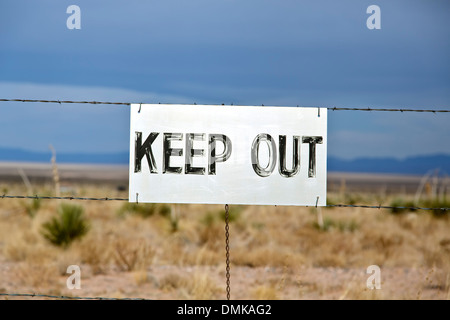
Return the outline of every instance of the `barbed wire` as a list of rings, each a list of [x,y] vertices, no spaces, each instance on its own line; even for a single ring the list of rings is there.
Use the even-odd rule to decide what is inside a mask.
[[[369,111],[400,112],[407,112],[438,113],[446,113],[450,112],[450,110],[442,109],[410,109],[392,108],[394,109],[386,108],[358,108],[336,107],[329,107],[326,109],[334,111]]]
[[[130,103],[126,102],[115,102],[95,101],[82,101],[62,100],[47,100],[27,99],[0,99],[0,102],[37,102],[44,103],[73,104],[92,104],[113,105],[130,105]]]
[[[64,196],[42,196],[36,195],[32,196],[20,195],[8,195],[4,194],[0,196],[0,199],[29,199],[56,200],[70,200],[93,201],[127,201],[140,204],[135,201],[130,201],[129,198],[109,197],[86,197]],[[441,211],[449,211],[450,207],[429,207],[407,206],[398,206],[376,205],[349,204],[348,204],[329,204],[322,207],[334,208],[333,207],[359,208],[372,209],[411,210]],[[313,207],[308,205],[304,207]]]
[[[450,113],[450,109],[422,109],[400,108],[373,108],[369,107],[365,108],[351,107],[325,107],[326,109],[334,111],[370,111],[393,112],[408,112],[431,113]],[[62,100],[53,100],[31,99],[0,99],[0,102],[21,102],[44,103],[73,104],[83,104],[106,105],[122,105],[141,104],[145,103],[139,102],[118,102],[96,101],[84,101]],[[307,108],[319,108],[321,107],[315,106],[304,106]],[[297,107],[301,107],[298,104]],[[233,106],[233,104],[230,105]]]
[[[14,195],[8,195],[4,194],[0,196],[1,199],[9,198],[10,199],[36,199],[36,200],[40,199],[49,200],[73,200],[94,201],[129,201],[129,199],[128,198],[106,197],[86,197],[64,196],[42,196],[34,195],[36,196]]]
[[[404,206],[394,206],[372,205],[361,205],[341,204],[332,204],[324,206],[327,207],[336,207],[357,208],[378,209],[385,209],[412,210],[425,210],[440,211],[438,210],[445,211],[449,211],[450,207],[436,207],[432,208],[428,207]]]
[[[85,297],[71,296],[67,296],[59,295],[61,296],[53,295],[42,294],[30,293],[0,293],[0,296],[15,297],[23,297],[36,298],[34,297],[43,298],[61,299],[66,300],[148,300],[150,299],[138,298],[120,298],[98,297]]]

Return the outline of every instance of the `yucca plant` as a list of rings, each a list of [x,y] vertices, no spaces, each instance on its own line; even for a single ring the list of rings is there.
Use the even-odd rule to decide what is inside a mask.
[[[89,228],[89,224],[83,213],[83,209],[80,205],[66,204],[62,204],[58,209],[58,215],[42,225],[42,235],[53,244],[57,246],[66,247],[70,245],[75,239],[80,238],[88,232]]]

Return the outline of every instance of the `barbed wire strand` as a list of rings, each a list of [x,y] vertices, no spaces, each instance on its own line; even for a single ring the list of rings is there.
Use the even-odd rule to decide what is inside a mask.
[[[0,196],[0,199],[6,199],[4,198],[15,199],[13,198],[22,199],[34,199],[39,200],[37,199],[50,200],[72,200],[93,201],[129,201],[129,199],[128,198],[106,197],[86,197],[64,196],[42,196],[34,195],[36,196],[14,195],[7,195],[5,194]]]
[[[0,199],[23,199],[62,200],[70,200],[93,201],[131,201],[127,198],[109,197],[86,197],[64,196],[40,196],[36,195],[32,196],[20,195],[8,195],[4,194],[0,195]],[[337,207],[357,208],[376,209],[392,209],[415,210],[449,211],[450,207],[429,207],[407,206],[398,206],[376,205],[347,204],[330,204],[323,206],[328,208]],[[304,207],[313,207],[308,205]]]
[[[61,299],[68,300],[148,300],[150,299],[138,298],[119,298],[97,297],[89,297],[67,296],[60,296],[43,294],[29,293],[0,293],[0,296],[15,297],[23,297],[36,298],[34,297],[43,298]]]
[[[92,104],[113,105],[130,105],[130,103],[126,102],[115,102],[95,101],[83,101],[63,100],[47,100],[27,99],[0,99],[0,102],[33,102],[48,103],[69,104]]]
[[[338,107],[327,107],[328,110],[337,111],[374,111],[395,112],[408,112],[437,113],[446,113],[450,112],[450,110],[440,109],[410,109],[392,108],[394,109],[386,108],[358,108]]]
[[[378,209],[393,209],[414,210],[428,210],[437,211],[441,210],[442,211],[446,211],[450,210],[450,207],[436,207],[432,208],[428,207],[403,206],[398,206],[368,205],[361,205],[341,204],[332,204],[324,206],[325,207],[336,207],[357,208]]]
[[[21,102],[44,103],[73,104],[84,104],[107,105],[126,105],[128,106],[132,104],[144,104],[141,102],[118,102],[96,101],[84,101],[62,100],[52,100],[30,99],[0,99],[0,102]],[[449,110],[443,109],[422,109],[400,108],[374,108],[368,107],[364,108],[340,107],[325,107],[326,109],[334,111],[370,111],[393,112],[410,112],[433,113],[450,113],[450,108]],[[307,108],[319,108],[321,107],[315,106],[304,106]],[[230,105],[233,106],[233,104]],[[296,106],[299,107],[299,105]]]

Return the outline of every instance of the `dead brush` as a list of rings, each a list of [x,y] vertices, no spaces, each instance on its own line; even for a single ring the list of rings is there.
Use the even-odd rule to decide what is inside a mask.
[[[188,296],[190,299],[201,300],[205,300],[217,298],[218,294],[222,294],[222,290],[216,284],[208,275],[198,272],[196,272],[188,281],[186,285],[187,286]]]
[[[277,289],[273,286],[264,285],[260,285],[252,290],[252,294],[255,300],[279,300],[280,298]]]
[[[109,263],[111,256],[111,251],[110,244],[104,239],[99,236],[89,237],[84,239],[80,242],[75,245],[74,248],[80,258],[81,262],[89,265],[92,269],[93,274],[103,274],[107,272]]]
[[[189,281],[186,277],[179,274],[180,273],[174,273],[172,272],[167,274],[162,277],[159,283],[159,285],[162,290],[166,290],[168,291],[182,288],[188,285]]]
[[[139,239],[117,239],[113,245],[113,256],[116,266],[122,271],[126,271],[145,270],[148,266],[152,264],[156,251],[151,246]]]
[[[23,262],[16,268],[15,273],[21,285],[25,285],[36,290],[42,290],[50,288],[55,286],[58,282],[58,278],[59,272],[56,264],[31,264]]]

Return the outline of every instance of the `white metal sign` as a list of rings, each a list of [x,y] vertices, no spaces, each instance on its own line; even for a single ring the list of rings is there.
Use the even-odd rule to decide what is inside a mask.
[[[279,205],[295,205],[322,206],[326,205],[327,109],[289,107],[200,105],[131,104],[129,195],[129,202],[231,204]]]

